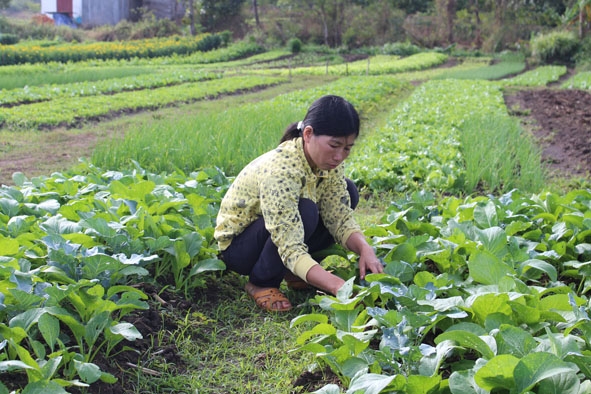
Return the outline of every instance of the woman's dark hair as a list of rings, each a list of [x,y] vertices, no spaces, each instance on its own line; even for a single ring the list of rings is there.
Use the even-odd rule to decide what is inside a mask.
[[[358,136],[360,128],[360,120],[359,115],[354,106],[342,97],[334,95],[327,95],[321,97],[312,103],[308,110],[306,115],[301,124],[297,122],[290,124],[285,131],[279,143],[299,137],[306,126],[312,126],[315,135],[326,135],[336,137],[346,137],[352,135]]]

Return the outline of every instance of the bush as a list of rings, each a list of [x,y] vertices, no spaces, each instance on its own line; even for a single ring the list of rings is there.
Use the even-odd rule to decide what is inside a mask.
[[[219,35],[215,35],[214,34],[206,36],[198,43],[197,48],[200,51],[205,52],[219,48],[222,44],[222,39]]]
[[[18,36],[13,34],[0,34],[0,44],[3,45],[11,45],[16,44],[19,40]]]
[[[575,34],[569,31],[555,31],[545,34],[538,35],[532,38],[531,43],[532,56],[539,61],[546,64],[557,63],[561,64],[572,63],[575,55],[580,47],[580,43]]]
[[[577,53],[574,58],[578,67],[584,67],[587,69],[591,69],[591,37],[587,37],[582,41]]]
[[[383,45],[382,52],[383,54],[388,55],[409,56],[421,52],[421,49],[417,46],[409,42],[397,42],[395,43],[388,43]]]
[[[292,54],[296,54],[300,53],[302,48],[302,44],[301,40],[297,38],[292,38],[288,43],[288,47]]]

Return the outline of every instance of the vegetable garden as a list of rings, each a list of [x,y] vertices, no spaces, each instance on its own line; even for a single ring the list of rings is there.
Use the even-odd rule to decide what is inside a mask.
[[[589,292],[591,288],[591,197],[587,173],[572,183],[557,180],[547,167],[544,148],[514,115],[525,108],[508,108],[504,97],[511,92],[552,86],[559,91],[574,89],[589,96],[590,74],[581,72],[571,77],[564,66],[542,66],[528,70],[514,58],[491,65],[491,58],[458,58],[452,65],[450,53],[426,52],[406,57],[377,55],[351,62],[337,56],[310,62],[304,54],[286,57],[286,51],[267,52],[250,44],[239,43],[206,52],[163,56],[135,54],[126,60],[88,60],[1,67],[0,78],[14,79],[19,72],[35,75],[71,75],[57,83],[14,87],[1,91],[0,116],[4,131],[16,139],[28,133],[51,133],[58,128],[73,130],[119,117],[164,109],[184,114],[173,119],[153,116],[97,143],[92,154],[67,170],[31,177],[19,171],[0,190],[0,393],[141,392],[141,387],[161,392],[271,392],[456,394],[507,393],[591,393],[591,328]],[[212,236],[218,205],[233,176],[251,159],[276,145],[284,126],[302,117],[312,98],[329,93],[345,96],[361,111],[365,126],[346,168],[366,197],[378,207],[377,220],[360,217],[366,235],[385,264],[385,274],[369,274],[363,282],[356,280],[355,258],[338,248],[327,252],[326,264],[349,281],[336,297],[316,293],[304,295],[300,306],[284,319],[248,309],[240,295],[232,313],[254,315],[254,326],[269,326],[294,340],[281,343],[302,374],[309,367],[324,374],[312,387],[293,384],[297,376],[236,382],[236,387],[223,387],[212,374],[214,361],[188,361],[183,384],[164,380],[169,363],[148,365],[167,330],[164,320],[172,314],[166,295],[185,300],[184,319],[174,315],[178,343],[204,342],[199,359],[208,360],[206,350],[220,323],[223,308],[211,315],[198,297],[208,294],[208,287],[240,284],[240,279],[226,273]],[[143,333],[137,322],[149,313],[162,314],[160,333]],[[185,111],[189,104],[240,99],[218,110]],[[102,68],[125,70],[115,78],[88,79]],[[273,371],[272,348],[255,360]],[[255,342],[265,342],[262,328],[249,334]],[[252,101],[249,97],[268,91],[281,92]],[[249,359],[224,370],[248,369]],[[131,384],[129,367],[144,384]],[[131,363],[119,361],[124,354],[136,354]]]

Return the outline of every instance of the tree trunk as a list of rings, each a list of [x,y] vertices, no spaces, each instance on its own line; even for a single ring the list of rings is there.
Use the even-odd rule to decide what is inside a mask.
[[[496,0],[495,2],[494,0],[495,8],[495,22],[497,27],[502,27],[504,23],[505,12],[506,6],[506,0]]]
[[[324,7],[324,5],[323,4],[320,8],[320,14],[322,22],[323,28],[324,44],[329,47],[329,34],[327,16],[326,11]]]
[[[256,27],[260,29],[261,28],[260,21],[259,17],[258,10],[257,0],[252,0],[254,14],[256,25]]]
[[[583,39],[584,34],[585,14],[586,6],[584,1],[580,1],[579,14],[579,39]]]
[[[447,36],[448,44],[453,44],[454,40],[454,23],[456,12],[456,7],[457,5],[456,0],[447,0],[446,12],[447,22]]]
[[[471,0],[473,10],[475,17],[475,42],[476,48],[481,48],[482,44],[481,29],[481,21],[479,13],[479,4],[478,0]]]
[[[196,36],[195,17],[194,6],[194,2],[193,0],[189,0],[189,10],[190,28],[190,32],[192,36]]]

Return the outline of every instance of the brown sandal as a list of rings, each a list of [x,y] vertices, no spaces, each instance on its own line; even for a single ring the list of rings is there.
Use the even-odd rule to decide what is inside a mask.
[[[289,304],[289,299],[280,291],[276,288],[266,288],[264,289],[258,290],[250,292],[251,291],[246,290],[248,295],[252,298],[259,307],[268,311],[273,312],[282,312],[292,310],[291,303],[289,307],[275,308],[274,305],[278,302],[288,302]]]

